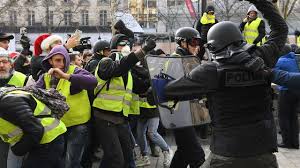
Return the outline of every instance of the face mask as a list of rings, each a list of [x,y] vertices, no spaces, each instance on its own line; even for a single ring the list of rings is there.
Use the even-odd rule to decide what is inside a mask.
[[[131,51],[129,46],[127,45],[125,46],[121,49],[122,56],[123,55],[124,56],[128,56],[129,55]]]

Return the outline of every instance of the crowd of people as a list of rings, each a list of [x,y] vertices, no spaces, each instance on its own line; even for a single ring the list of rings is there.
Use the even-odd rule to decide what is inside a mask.
[[[207,97],[211,123],[200,127],[201,135],[206,139],[208,130],[211,129],[210,155],[207,159],[197,136],[197,129],[193,126],[173,129],[177,150],[174,152],[158,130],[160,123],[159,113],[156,103],[148,99],[153,96],[145,56],[149,54],[168,56],[160,49],[156,49],[156,42],[150,38],[138,49],[134,49],[134,33],[120,20],[113,25],[115,30],[110,42],[101,39],[95,43],[91,51],[77,52],[72,49],[80,44],[78,36],[72,36],[64,43],[62,37],[51,34],[41,34],[34,40],[34,50],[32,56],[28,51],[15,54],[7,51],[13,36],[3,32],[0,33],[0,129],[0,168],[36,168],[40,167],[51,168],[91,168],[97,158],[96,154],[100,148],[104,153],[101,159],[100,168],[133,168],[151,165],[150,155],[159,157],[156,146],[162,150],[164,168],[242,168],[269,168],[278,167],[275,154],[279,147],[299,149],[299,130],[297,104],[299,100],[298,90],[300,82],[299,65],[300,57],[297,56],[297,45],[286,44],[288,29],[286,23],[272,3],[266,0],[247,0],[253,4],[249,9],[246,17],[238,28],[234,22],[216,20],[215,9],[210,5],[197,23],[196,28],[182,27],[175,32],[177,48],[171,56],[182,57],[194,55],[203,62],[188,74],[167,84],[164,88],[167,99],[185,101]],[[279,125],[283,142],[277,144],[277,132],[272,111],[272,95],[271,82],[280,85],[279,114]],[[258,17],[258,10],[270,26],[271,31],[267,39],[264,20]],[[238,80],[235,75],[252,76],[243,80]],[[140,155],[136,155],[136,145],[140,150]]]

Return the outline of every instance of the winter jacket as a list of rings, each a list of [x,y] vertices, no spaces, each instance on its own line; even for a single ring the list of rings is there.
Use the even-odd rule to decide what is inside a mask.
[[[94,73],[99,62],[104,56],[100,55],[102,56],[94,54],[92,57],[87,63],[84,68],[86,70],[92,74],[94,74]]]
[[[296,94],[300,95],[299,87],[300,83],[300,73],[296,72],[289,72],[282,70],[274,68],[271,72],[272,82],[278,85],[286,87],[293,91],[293,93],[298,93]]]
[[[14,68],[15,70],[20,72],[26,75],[30,75],[31,73],[31,68],[29,62],[29,61],[26,55],[21,55],[23,54],[19,55],[16,59],[14,63]],[[25,65],[26,64],[28,65]]]
[[[136,54],[132,52],[127,56],[122,57],[119,61],[113,61],[111,62],[113,63],[108,65],[106,62],[99,62],[99,67],[97,72],[99,77],[103,80],[108,80],[114,77],[118,77],[122,76],[124,82],[124,86],[128,85],[127,84],[128,75],[128,71],[132,69],[136,64],[139,61],[135,55]],[[94,108],[93,109],[95,117],[103,119],[114,123],[118,123],[124,121],[124,118],[122,113],[112,113],[108,111],[100,109]],[[133,79],[133,93],[138,94],[140,94],[146,92],[146,87],[140,85],[143,85],[143,81],[138,80],[136,73],[132,73]],[[111,53],[113,54],[109,57],[113,60],[115,60],[116,56],[116,53]],[[109,88],[109,84],[107,87]]]
[[[38,80],[40,76],[41,75],[46,72],[45,71],[43,68],[41,62],[42,64],[42,61],[45,57],[45,55],[40,55],[38,56],[33,56],[31,59],[31,72],[32,76],[35,81],[39,81]],[[46,54],[45,52],[44,54]]]
[[[70,91],[71,95],[77,94],[78,93],[85,89],[86,90],[90,90],[95,88],[97,84],[97,80],[96,79],[92,74],[85,70],[80,68],[76,67],[74,72],[71,76],[69,80],[71,83]],[[67,53],[62,51],[66,49],[62,46],[61,46],[58,48],[55,47],[56,50],[53,49],[43,60],[42,63],[43,68],[47,71],[52,67],[48,61],[51,57],[57,53],[62,53],[65,58],[65,67],[64,72],[68,72],[67,71],[70,65],[70,58],[67,54]],[[44,80],[44,75],[46,74],[42,74],[36,84],[37,87],[40,88],[46,88]]]
[[[299,72],[299,69],[298,64],[296,59],[295,54],[294,52],[291,52],[287,54],[280,57],[278,61],[275,66],[275,69],[283,70],[289,72]],[[278,86],[279,90],[288,90],[288,88],[284,86]]]
[[[0,117],[8,121],[21,128],[24,133],[20,141],[15,144],[11,148],[14,153],[18,155],[24,155],[28,152],[32,150],[36,146],[40,144],[40,141],[43,135],[44,129],[38,118],[34,117],[33,112],[36,106],[36,103],[31,96],[25,95],[21,95],[13,96],[7,95],[2,98],[0,102]]]

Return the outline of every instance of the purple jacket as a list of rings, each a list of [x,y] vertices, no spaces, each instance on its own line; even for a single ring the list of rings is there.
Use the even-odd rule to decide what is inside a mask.
[[[89,72],[83,69],[76,67],[74,73],[72,74],[71,75],[69,80],[71,83],[70,91],[71,95],[77,94],[78,93],[85,89],[88,90],[93,89],[97,86],[97,81],[95,77]],[[42,64],[43,68],[47,71],[46,72],[53,67],[49,64],[48,59],[57,54],[62,54],[65,58],[65,67],[64,72],[67,72],[69,68],[70,64],[70,58],[68,53],[64,46],[60,45],[55,47],[54,47],[48,55],[43,59]],[[44,75],[44,74],[40,76],[40,77],[36,84],[36,87],[41,88],[45,88]]]

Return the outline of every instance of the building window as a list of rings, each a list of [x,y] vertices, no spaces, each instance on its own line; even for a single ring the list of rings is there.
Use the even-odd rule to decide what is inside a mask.
[[[10,11],[9,15],[10,19],[10,25],[17,25],[17,15],[16,11]]]
[[[28,24],[29,26],[33,26],[35,23],[35,12],[33,11],[28,11]]]
[[[65,26],[70,26],[71,25],[71,21],[72,17],[71,11],[65,11],[64,14],[64,20]]]
[[[98,5],[107,4],[109,3],[109,0],[97,0],[97,3]]]
[[[54,13],[53,11],[49,11],[48,16],[49,25],[53,25],[54,21],[53,23]]]
[[[100,26],[107,26],[107,11],[105,10],[100,10]]]
[[[148,7],[151,8],[156,8],[158,6],[156,4],[158,3],[156,1],[152,1],[148,0]]]
[[[81,24],[84,26],[88,26],[89,24],[89,15],[88,11],[84,10],[83,12],[82,10],[82,15]]]
[[[70,0],[64,0],[65,3],[70,3],[72,1]]]

